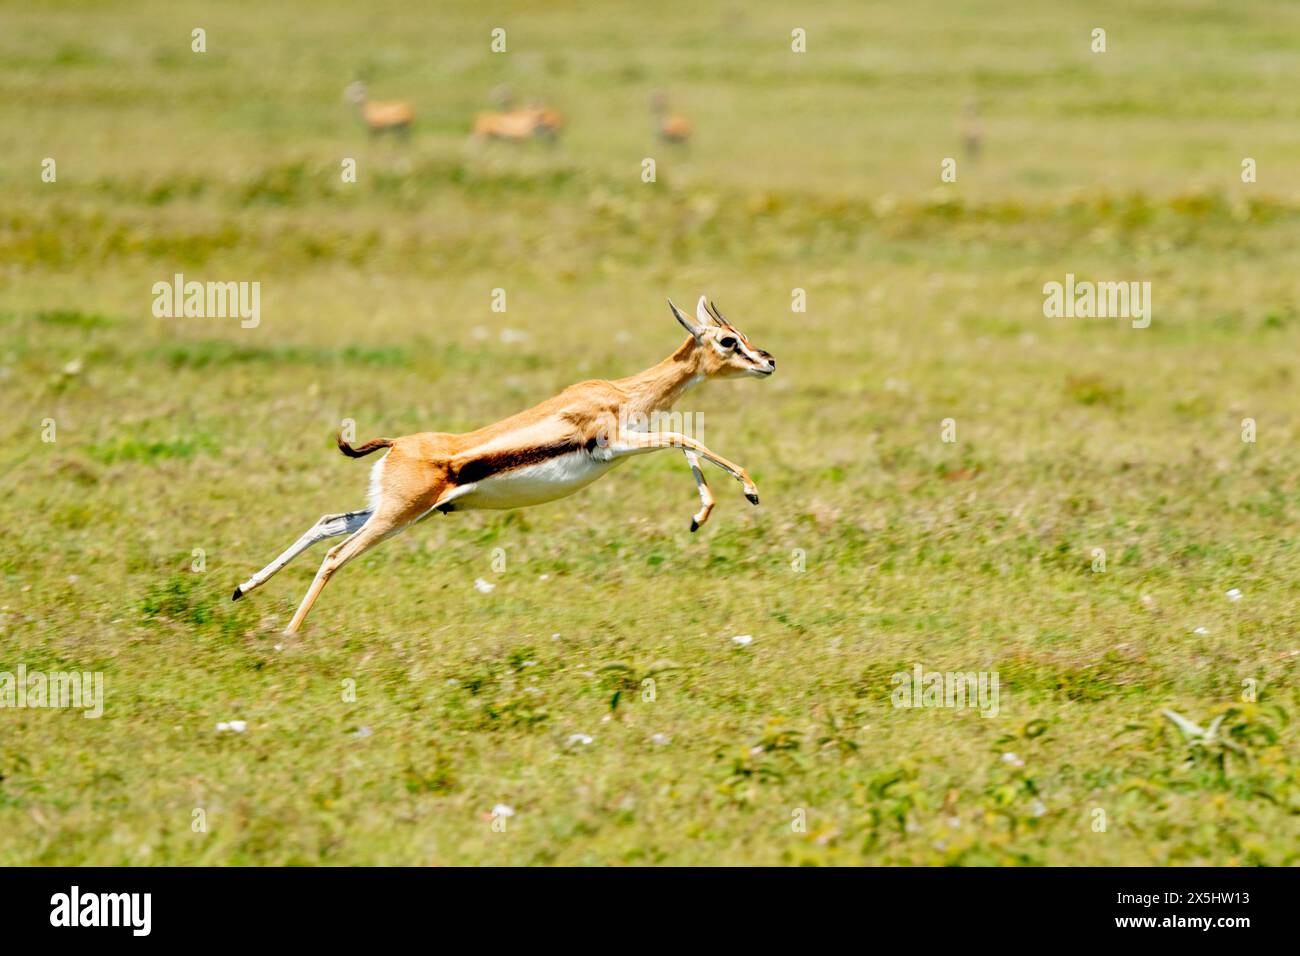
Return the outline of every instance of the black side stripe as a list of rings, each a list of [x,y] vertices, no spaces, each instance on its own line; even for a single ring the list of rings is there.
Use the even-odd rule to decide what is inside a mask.
[[[483,480],[494,475],[541,463],[560,456],[591,449],[595,444],[594,439],[586,442],[567,441],[532,448],[498,452],[467,461],[449,476],[457,484],[468,484]]]

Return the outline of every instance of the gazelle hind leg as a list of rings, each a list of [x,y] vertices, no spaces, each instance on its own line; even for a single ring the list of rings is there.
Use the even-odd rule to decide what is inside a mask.
[[[283,633],[287,635],[295,633],[299,628],[332,575],[353,559],[389,537],[403,530],[411,523],[409,519],[398,522],[379,521],[372,517],[362,528],[340,544],[329,550],[304,598],[291,621]]]
[[[698,455],[691,450],[683,449],[683,453],[690,467],[695,480],[701,501],[701,510],[693,516],[690,529],[693,533],[706,522],[714,507],[716,502],[701,469]]]
[[[344,541],[329,550],[300,605],[283,633],[290,634],[297,632],[330,578],[347,563],[384,540],[408,528],[437,504],[447,487],[446,478],[447,464],[435,455],[413,456],[402,452],[403,439],[393,444],[393,450],[377,463],[372,470],[369,505],[370,513],[364,524]]]
[[[292,545],[273,561],[236,588],[231,600],[237,600],[262,585],[300,554],[321,540],[355,532],[362,527],[372,514],[369,509],[323,516]]]
[[[409,479],[413,476],[396,469],[385,469],[376,483],[373,513],[360,529],[328,552],[304,598],[284,633],[292,634],[297,631],[333,574],[353,559],[384,540],[403,531],[429,512],[446,487],[441,480],[428,483],[421,493],[408,497],[397,493],[387,500],[402,502],[385,505],[387,482],[392,481],[395,487],[401,487],[402,477]],[[422,463],[408,463],[408,467],[421,468]]]

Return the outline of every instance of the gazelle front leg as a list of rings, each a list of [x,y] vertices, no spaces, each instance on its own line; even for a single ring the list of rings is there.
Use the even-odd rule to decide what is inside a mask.
[[[698,455],[693,451],[683,448],[683,453],[690,467],[695,480],[701,501],[701,509],[692,519],[690,530],[694,532],[706,522],[714,507],[716,502],[701,469]]]
[[[641,432],[626,430],[619,433],[619,437],[611,444],[614,456],[644,453],[664,448],[674,447],[693,452],[699,457],[709,461],[722,469],[741,482],[746,499],[755,505],[759,504],[757,489],[747,472],[740,466],[714,453],[697,440],[675,432]]]

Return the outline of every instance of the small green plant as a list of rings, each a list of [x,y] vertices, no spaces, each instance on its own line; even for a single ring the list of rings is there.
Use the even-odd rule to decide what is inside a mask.
[[[749,745],[718,752],[716,758],[726,762],[726,772],[718,790],[729,800],[743,804],[752,802],[758,796],[758,785],[783,783],[793,774],[801,773],[805,768],[798,758],[802,735],[780,718],[772,718],[767,721],[761,736]]]
[[[162,618],[197,625],[209,624],[213,619],[213,596],[202,592],[202,578],[196,575],[177,572],[172,574],[165,580],[151,585],[140,603],[140,609],[147,618]]]
[[[1212,712],[1203,726],[1170,709],[1163,709],[1160,713],[1178,732],[1178,739],[1170,742],[1165,734],[1170,752],[1182,754],[1184,770],[1209,769],[1220,786],[1226,786],[1231,773],[1248,770],[1254,765],[1257,749],[1276,745],[1283,729],[1289,721],[1287,713],[1280,705],[1256,703],[1226,704]]]
[[[634,660],[626,662],[615,662],[604,665],[598,670],[606,689],[614,691],[610,709],[616,709],[619,701],[624,695],[644,691],[647,681],[657,681],[660,676],[681,670],[680,665],[670,660],[659,660],[646,664]]]

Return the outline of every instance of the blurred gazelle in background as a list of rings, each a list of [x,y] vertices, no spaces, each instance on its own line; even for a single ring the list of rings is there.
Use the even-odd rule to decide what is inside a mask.
[[[497,109],[479,113],[475,118],[472,135],[475,141],[499,140],[522,141],[537,137],[553,143],[564,123],[563,117],[555,110],[538,101],[526,107],[515,107],[513,94],[509,86],[503,84],[493,90],[492,98]]]
[[[410,128],[414,118],[414,111],[410,104],[403,101],[373,101],[368,98],[368,91],[364,81],[358,80],[349,85],[345,90],[345,100],[355,106],[359,117],[374,137],[387,132],[393,132],[405,139],[409,136]]]
[[[655,125],[655,132],[659,139],[666,143],[681,144],[687,143],[693,133],[694,126],[688,118],[678,113],[670,113],[667,94],[660,90],[656,90],[650,96],[650,106]]]

